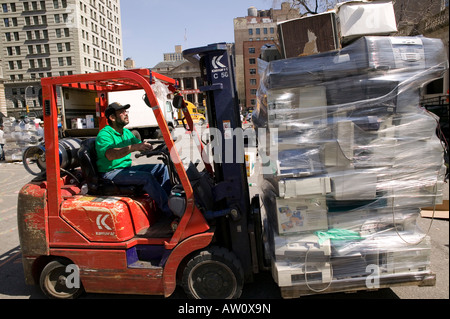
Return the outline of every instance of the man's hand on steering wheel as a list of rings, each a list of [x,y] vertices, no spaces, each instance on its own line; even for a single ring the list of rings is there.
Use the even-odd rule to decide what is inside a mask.
[[[143,153],[147,152],[152,150],[153,148],[152,144],[151,144],[147,142],[141,142],[143,143],[135,144],[133,145],[134,149],[133,151],[139,151]]]

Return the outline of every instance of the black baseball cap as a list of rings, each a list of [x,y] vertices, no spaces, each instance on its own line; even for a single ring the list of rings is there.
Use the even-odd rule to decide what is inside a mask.
[[[115,103],[111,103],[106,109],[105,112],[105,116],[107,119],[110,115],[115,114],[115,112],[123,109],[127,109],[130,108],[130,104],[123,105],[117,102],[113,102]]]

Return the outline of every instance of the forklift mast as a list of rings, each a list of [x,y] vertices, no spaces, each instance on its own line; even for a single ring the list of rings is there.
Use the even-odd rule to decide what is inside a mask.
[[[252,223],[250,213],[250,198],[245,163],[245,156],[241,125],[240,114],[234,75],[233,57],[228,53],[226,43],[218,43],[202,47],[184,50],[183,54],[186,59],[200,66],[203,83],[199,88],[206,95],[208,120],[212,139],[212,150],[214,158],[214,166],[215,191],[216,199],[222,200],[223,208],[229,208],[233,209],[231,217],[221,220],[216,230],[216,238],[236,254],[243,266],[246,279],[249,280],[252,276],[252,254],[248,253],[252,250],[249,238],[249,223]],[[221,160],[217,160],[217,153],[221,154]]]

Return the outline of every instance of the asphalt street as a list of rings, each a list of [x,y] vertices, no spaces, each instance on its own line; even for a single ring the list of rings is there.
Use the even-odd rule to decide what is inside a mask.
[[[45,297],[37,287],[25,285],[22,266],[16,215],[18,194],[22,186],[33,178],[24,168],[21,162],[9,163],[1,162],[0,167],[0,299],[44,299]],[[301,299],[331,299],[335,298],[342,299],[449,299],[449,228],[448,219],[440,219],[420,218],[417,223],[425,230],[430,229],[429,233],[432,245],[431,258],[431,269],[436,275],[436,285],[432,287],[425,287],[409,286],[383,289],[368,292],[362,291],[350,294],[346,293],[337,293],[303,297]],[[281,295],[277,286],[273,281],[269,272],[257,274],[255,282],[245,286],[242,297],[246,299],[280,299]],[[188,148],[184,154],[195,153],[195,149],[188,136],[182,130],[178,129],[174,133],[184,139]],[[120,298],[135,298],[143,296],[120,296],[96,294],[90,294],[82,298],[93,299]],[[258,180],[258,171],[248,180],[255,186],[250,186],[251,195],[259,192],[258,185],[254,185]],[[177,299],[186,297],[182,289],[178,288],[170,298]],[[141,158],[134,163],[144,163],[147,159]],[[190,160],[196,160],[195,154]]]

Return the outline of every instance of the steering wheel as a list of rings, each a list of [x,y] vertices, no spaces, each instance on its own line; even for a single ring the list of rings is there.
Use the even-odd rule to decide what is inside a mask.
[[[159,142],[160,144],[153,149],[149,151],[147,151],[141,152],[135,155],[135,158],[139,158],[145,156],[148,158],[159,155],[169,154],[168,148],[166,144],[163,142]]]

